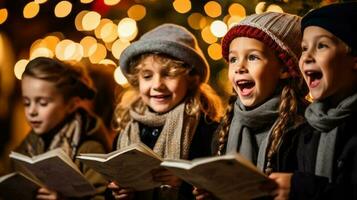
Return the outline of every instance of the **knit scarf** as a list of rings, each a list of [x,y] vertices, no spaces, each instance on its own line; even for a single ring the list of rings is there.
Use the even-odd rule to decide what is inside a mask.
[[[335,145],[337,134],[344,134],[342,133],[338,133],[339,125],[344,123],[351,115],[357,111],[357,92],[342,101],[335,108],[331,107],[327,104],[322,101],[316,101],[309,105],[305,112],[305,116],[308,122],[312,127],[321,132],[317,153],[315,171],[316,175],[327,177],[331,180],[332,176],[333,162],[335,147]]]
[[[117,149],[125,147],[133,143],[141,142],[140,137],[139,123],[152,127],[156,127],[163,126],[162,131],[153,149],[153,151],[163,158],[174,159],[188,159],[190,145],[196,130],[199,120],[200,114],[198,113],[194,115],[187,115],[185,111],[185,103],[181,103],[170,111],[164,114],[152,113],[147,107],[142,115],[131,108],[130,111],[131,120],[121,134],[117,144]]]
[[[268,145],[268,141],[270,137],[271,128],[276,120],[278,116],[278,108],[280,100],[280,96],[275,96],[267,101],[263,104],[258,107],[251,110],[246,110],[244,106],[238,98],[234,105],[234,115],[230,125],[227,148],[227,153],[230,153],[238,151],[241,154],[247,159],[254,163],[257,163],[258,168],[260,168],[263,172],[265,161],[266,149]],[[263,137],[260,146],[257,140],[257,136]]]
[[[73,118],[73,119],[66,123],[54,136],[50,144],[48,149],[45,149],[45,144],[42,138],[38,137],[38,135],[32,132],[30,135],[29,141],[25,144],[27,153],[31,156],[37,155],[56,148],[62,148],[73,160],[81,137],[81,131],[83,122],[80,114],[76,113]]]

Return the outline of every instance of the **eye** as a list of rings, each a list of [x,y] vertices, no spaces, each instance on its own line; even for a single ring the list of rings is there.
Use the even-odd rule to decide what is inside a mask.
[[[324,43],[318,43],[317,48],[319,49],[326,48],[329,46]]]
[[[254,54],[250,54],[249,56],[248,54],[248,60],[251,61],[259,60],[259,57],[258,56]]]
[[[140,73],[140,75],[143,79],[147,80],[151,78],[152,77],[152,73],[147,71],[144,71]]]
[[[229,57],[229,63],[233,64],[237,62],[238,59],[237,58],[232,56],[233,57]]]
[[[302,52],[308,51],[306,50],[308,49],[307,46],[303,45],[302,47],[301,45]]]
[[[30,101],[27,99],[23,99],[23,105],[26,107],[30,106]]]
[[[39,102],[40,106],[47,106],[49,102],[47,99],[40,99]]]

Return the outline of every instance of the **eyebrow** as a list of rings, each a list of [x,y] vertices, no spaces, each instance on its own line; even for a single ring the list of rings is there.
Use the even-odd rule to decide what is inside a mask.
[[[247,52],[251,52],[255,51],[262,52],[264,51],[264,49],[260,49],[253,48],[249,49],[246,49],[243,51]],[[237,51],[234,50],[230,50],[229,53],[233,53]]]

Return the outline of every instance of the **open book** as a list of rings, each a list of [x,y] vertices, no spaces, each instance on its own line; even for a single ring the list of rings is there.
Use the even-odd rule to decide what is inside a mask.
[[[123,148],[112,152],[107,154],[81,154],[76,158],[85,164],[104,176],[107,180],[112,181],[116,181],[120,186],[133,188],[138,191],[140,191],[155,188],[161,184],[153,181],[151,172],[152,170],[160,167],[162,160],[159,156],[143,143],[136,143]]]
[[[58,148],[36,156],[31,157],[15,152],[10,152],[10,158],[14,161],[15,167],[18,171],[24,174],[32,180],[49,189],[59,192],[62,196],[67,197],[81,197],[95,194],[95,190],[93,186],[89,183],[80,171],[76,165],[66,153],[62,149]]]
[[[35,194],[36,194],[37,189],[41,187],[41,184],[34,180],[21,173],[11,173],[0,177],[0,199],[7,200],[7,199],[16,200],[33,199]]]
[[[185,181],[199,188],[202,188],[208,190],[220,199],[224,200],[239,199],[246,200],[267,195],[268,193],[259,189],[262,183],[270,184],[268,183],[274,184],[265,174],[260,171],[249,161],[245,159],[239,154],[226,154],[228,155],[195,159],[191,161],[183,160],[165,160],[160,165],[166,168]]]

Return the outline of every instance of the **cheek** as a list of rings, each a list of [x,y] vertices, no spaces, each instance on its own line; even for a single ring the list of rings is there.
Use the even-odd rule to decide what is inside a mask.
[[[230,67],[229,66],[228,73],[228,79],[231,83],[232,82],[234,81],[234,77],[235,73],[234,72],[234,68]]]

